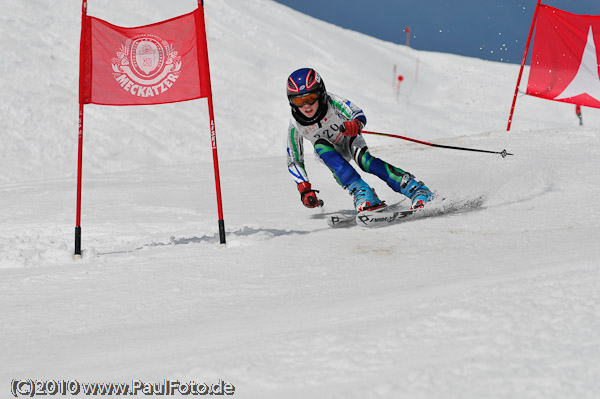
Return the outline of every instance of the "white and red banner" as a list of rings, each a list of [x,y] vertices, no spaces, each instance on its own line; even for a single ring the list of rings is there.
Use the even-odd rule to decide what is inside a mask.
[[[139,105],[169,103],[206,97],[210,96],[210,83],[203,11],[199,8],[192,12],[175,18],[142,27],[126,28],[113,25],[103,20],[85,15],[83,20],[80,67],[80,104],[90,103],[109,105]]]
[[[540,5],[538,12],[535,37],[532,50],[530,73],[527,88],[527,94],[547,99],[577,104],[590,107],[600,108],[600,73],[599,68],[600,52],[600,16],[580,15],[572,14],[562,10],[544,5]]]
[[[87,15],[87,0],[82,0],[82,25],[80,47],[79,119],[75,245],[74,258],[81,259],[81,215],[84,105],[89,103],[105,105],[142,105],[171,103],[207,97],[215,175],[220,243],[225,246],[225,236],[214,117],[204,16],[202,0],[198,0],[198,8],[193,12],[146,26],[128,28],[120,27]]]

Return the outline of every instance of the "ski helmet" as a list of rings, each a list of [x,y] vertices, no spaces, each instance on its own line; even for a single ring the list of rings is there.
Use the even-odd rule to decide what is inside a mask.
[[[326,111],[326,101],[327,95],[325,85],[319,74],[313,68],[302,68],[291,73],[287,80],[287,95],[289,103],[292,108],[292,113],[296,120],[304,124],[310,124],[314,123],[322,118]],[[318,93],[319,110],[313,118],[309,119],[304,116],[299,110],[297,105],[292,102],[292,98],[304,96],[311,93]]]
[[[313,68],[302,68],[295,71],[288,77],[287,86],[287,94],[288,98],[305,95],[312,92],[316,92],[322,95],[322,94],[326,92],[324,83],[319,74]]]

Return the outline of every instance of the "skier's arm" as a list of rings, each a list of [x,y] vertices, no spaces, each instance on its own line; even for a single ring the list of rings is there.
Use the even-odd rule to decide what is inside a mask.
[[[303,139],[296,133],[296,127],[291,123],[288,132],[287,154],[288,170],[292,176],[297,186],[303,205],[309,208],[313,208],[319,206],[319,201],[316,194],[318,191],[312,189],[304,166]]]
[[[361,122],[363,127],[366,125],[367,121],[366,117],[362,109],[352,102],[340,96],[330,93],[329,92],[329,96],[331,104],[344,114],[349,121],[356,120]]]
[[[333,105],[345,115],[348,119],[340,128],[343,134],[347,136],[357,136],[366,124],[366,117],[364,113],[360,108],[350,101],[340,96],[334,94],[330,94],[330,98]]]
[[[298,184],[309,181],[304,165],[303,139],[297,134],[295,126],[291,123],[288,129],[287,144],[287,159],[288,169],[295,183]]]

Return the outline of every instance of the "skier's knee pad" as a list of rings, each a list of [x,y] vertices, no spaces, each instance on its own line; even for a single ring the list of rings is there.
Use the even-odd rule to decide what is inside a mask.
[[[370,171],[370,164],[375,158],[371,155],[366,147],[361,149],[357,149],[354,154],[354,159],[357,164],[364,171],[368,173],[374,173]]]
[[[356,171],[343,157],[340,153],[336,151],[333,145],[328,141],[324,139],[320,139],[315,142],[315,150],[320,158],[333,173],[337,181],[344,187],[361,178],[360,176]]]
[[[362,170],[366,172],[377,176],[384,181],[395,191],[400,192],[400,185],[404,176],[408,173],[407,172],[384,161],[376,157],[372,156],[366,147],[355,153],[355,160]]]

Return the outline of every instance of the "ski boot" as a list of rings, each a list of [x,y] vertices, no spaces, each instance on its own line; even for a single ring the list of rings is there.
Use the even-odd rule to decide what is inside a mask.
[[[384,202],[379,199],[376,194],[374,190],[363,180],[359,179],[346,187],[353,196],[354,200],[355,209],[359,212],[367,210],[374,210],[385,206]]]
[[[431,201],[434,197],[434,194],[426,187],[422,181],[416,181],[413,175],[409,173],[405,173],[403,177],[400,185],[401,189],[400,193],[406,196],[410,199],[412,204],[411,209],[416,209],[423,208],[427,202]]]

